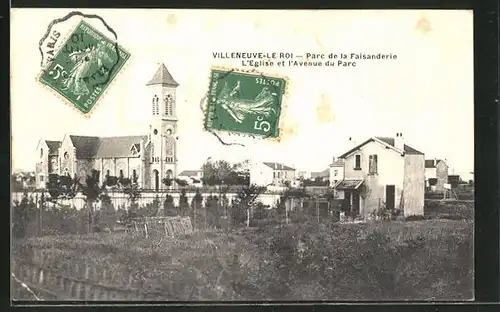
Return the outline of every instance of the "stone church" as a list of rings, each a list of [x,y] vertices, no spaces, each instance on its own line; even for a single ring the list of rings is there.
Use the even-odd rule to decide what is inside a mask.
[[[173,178],[177,176],[177,135],[176,90],[178,85],[163,63],[146,85],[149,90],[149,100],[151,112],[151,119],[148,131],[144,135],[109,137],[101,137],[66,134],[61,141],[40,140],[37,147],[36,178],[36,184],[38,188],[45,188],[48,175],[52,173],[69,175],[73,177],[76,173],[83,183],[85,178],[94,169],[100,172],[101,184],[106,176],[112,176],[137,177],[140,188],[157,190],[167,188],[161,181],[165,178]]]

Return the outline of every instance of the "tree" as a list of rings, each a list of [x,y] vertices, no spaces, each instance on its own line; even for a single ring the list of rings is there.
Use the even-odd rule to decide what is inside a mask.
[[[184,180],[176,178],[174,181],[180,186],[183,187],[188,186],[188,182]]]
[[[233,225],[234,224],[240,223],[246,219],[249,214],[253,211],[258,203],[258,198],[262,193],[266,191],[266,187],[254,185],[249,185],[251,186],[241,188],[237,193],[234,201],[231,208],[232,212]]]
[[[32,219],[34,214],[34,209],[36,209],[35,204],[32,197],[28,197],[27,193],[24,193],[20,202],[14,202],[12,217],[13,228],[12,229],[14,237],[26,237],[26,232],[28,225]]]
[[[236,185],[242,183],[245,179],[245,171],[243,170],[239,173],[238,169],[240,165],[232,165],[228,162],[223,160],[213,161],[207,161],[202,167],[203,177],[202,179],[205,185],[218,185],[222,184],[231,185]]]
[[[163,203],[164,215],[165,216],[174,216],[178,215],[178,211],[176,211],[173,198],[171,195],[167,194],[165,199]]]
[[[137,178],[136,176],[133,176],[132,179],[128,178],[123,178],[119,180],[118,184],[121,190],[126,194],[129,199],[131,208],[137,208],[137,200],[141,195]]]
[[[82,193],[86,199],[86,203],[88,211],[89,223],[89,233],[93,232],[94,228],[95,220],[95,213],[94,204],[99,200],[102,193],[102,189],[99,185],[99,171],[95,170],[92,170],[91,174],[86,176],[85,180],[85,184],[81,184],[80,187],[82,189]]]
[[[175,179],[169,178],[163,178],[162,181],[163,184],[168,187],[172,186],[172,184],[174,180]]]
[[[75,174],[74,178],[72,178],[68,175],[49,174],[47,184],[46,182],[46,187],[50,195],[52,200],[59,198],[69,199],[74,198],[80,189],[80,183],[78,178]]]
[[[203,198],[203,197],[199,191],[198,189],[197,189],[192,201],[192,212],[191,216],[194,228],[196,228],[198,220],[197,215],[200,214],[202,206]]]
[[[190,215],[189,210],[189,205],[188,200],[185,189],[182,189],[180,194],[179,203],[179,208],[181,216],[185,216]]]

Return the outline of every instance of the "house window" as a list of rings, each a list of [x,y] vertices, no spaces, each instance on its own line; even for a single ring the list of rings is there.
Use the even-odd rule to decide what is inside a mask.
[[[135,179],[137,176],[136,170],[134,169],[132,174],[132,178]]]
[[[40,182],[43,182],[44,180],[44,176],[42,175],[40,175]]]
[[[355,155],[355,165],[354,169],[359,170],[361,169],[361,155]]]
[[[377,167],[377,155],[370,155],[369,158],[369,174],[377,174],[378,170]]]
[[[277,172],[273,172],[273,178],[276,178],[277,176]]]
[[[109,177],[110,175],[110,170],[107,170],[106,173],[106,177]]]
[[[334,170],[334,176],[337,176],[338,174],[338,170]]]
[[[123,170],[120,170],[119,175],[120,179],[121,178],[125,177],[123,175]]]

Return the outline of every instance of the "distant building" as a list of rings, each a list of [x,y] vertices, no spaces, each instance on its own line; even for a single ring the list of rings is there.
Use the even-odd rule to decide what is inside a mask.
[[[339,158],[338,160],[334,157],[329,169],[330,173],[329,174],[330,186],[333,187],[338,181],[343,180],[344,176],[344,160]]]
[[[299,179],[310,179],[311,177],[311,172],[307,171],[302,171],[304,170],[296,172],[296,178]]]
[[[358,145],[340,156],[344,163],[344,178],[335,184],[334,188],[345,201],[352,215],[361,215],[365,218],[378,209],[384,206],[389,209],[399,208],[405,216],[414,215],[423,215],[424,201],[425,171],[425,161],[423,153],[405,144],[402,134],[398,133],[395,138],[381,137],[373,137]]]
[[[179,174],[177,178],[184,180],[189,184],[192,185],[202,186],[203,185],[202,181],[203,175],[203,171],[201,170],[184,170]]]
[[[329,180],[330,172],[329,168],[319,172],[311,172],[311,179],[314,180],[327,181]]]
[[[457,188],[461,181],[460,176],[458,175],[450,175],[449,174],[447,183],[453,188]]]
[[[441,192],[444,191],[444,184],[448,182],[448,166],[444,160],[438,159],[426,159],[425,162],[425,171],[426,187],[428,190]]]
[[[175,81],[163,63],[147,84],[149,95],[145,102],[151,113],[150,123],[143,135],[129,136],[105,137],[73,135],[66,134],[62,141],[50,141],[41,139],[37,145],[36,180],[37,187],[45,188],[47,177],[50,173],[65,174],[82,178],[90,174],[93,169],[100,172],[101,183],[105,176],[112,176],[137,177],[140,187],[158,190],[167,187],[161,182],[165,178],[173,178],[177,176],[177,144],[176,89],[179,84]]]
[[[296,169],[286,165],[274,162],[257,162],[252,165],[250,169],[250,184],[254,184],[262,186],[273,185],[277,186],[281,186],[286,184],[286,182],[292,183],[295,179],[296,173]]]

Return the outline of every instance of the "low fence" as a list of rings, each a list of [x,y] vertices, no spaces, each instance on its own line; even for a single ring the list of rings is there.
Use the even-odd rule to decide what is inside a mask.
[[[44,201],[50,206],[55,208],[66,207],[73,207],[79,210],[83,209],[86,205],[86,200],[84,196],[78,193],[74,198],[68,199],[59,198],[54,200],[50,200],[50,194],[36,191],[38,192],[12,193],[12,202],[19,201],[19,203],[25,194],[33,199],[34,202],[38,204],[43,196]],[[136,200],[136,204],[140,207],[153,204],[156,200],[161,207],[164,201],[167,197],[167,195],[172,197],[174,207],[180,204],[181,193],[163,192],[141,192],[140,195]],[[111,202],[115,209],[127,209],[130,204],[130,200],[128,196],[122,192],[110,192],[105,195],[108,195]],[[265,205],[274,207],[282,195],[281,193],[271,194],[266,193],[259,195],[258,199]],[[230,202],[237,197],[237,193],[225,193],[212,192],[208,193],[200,193],[204,202],[208,198],[219,198],[224,197]],[[197,193],[193,191],[194,192],[186,192],[187,201],[190,205]],[[97,203],[95,208],[100,209],[100,203]]]
[[[22,285],[25,290],[32,292],[34,300],[73,300],[77,301],[86,300],[106,301],[111,300],[180,300],[169,293],[154,291],[145,291],[141,285],[141,281],[133,275],[114,270],[98,267],[90,263],[80,264],[61,263],[52,258],[43,251],[34,251],[32,258],[19,260],[13,257],[12,268],[13,286]],[[14,291],[11,297],[15,300],[28,297],[21,294],[22,288],[18,287],[12,287]]]
[[[191,235],[193,233],[193,229],[190,217],[148,217],[144,218],[132,219],[132,227],[134,232],[137,233],[146,238],[155,237],[159,237],[163,236],[168,237],[175,237],[187,235]]]

